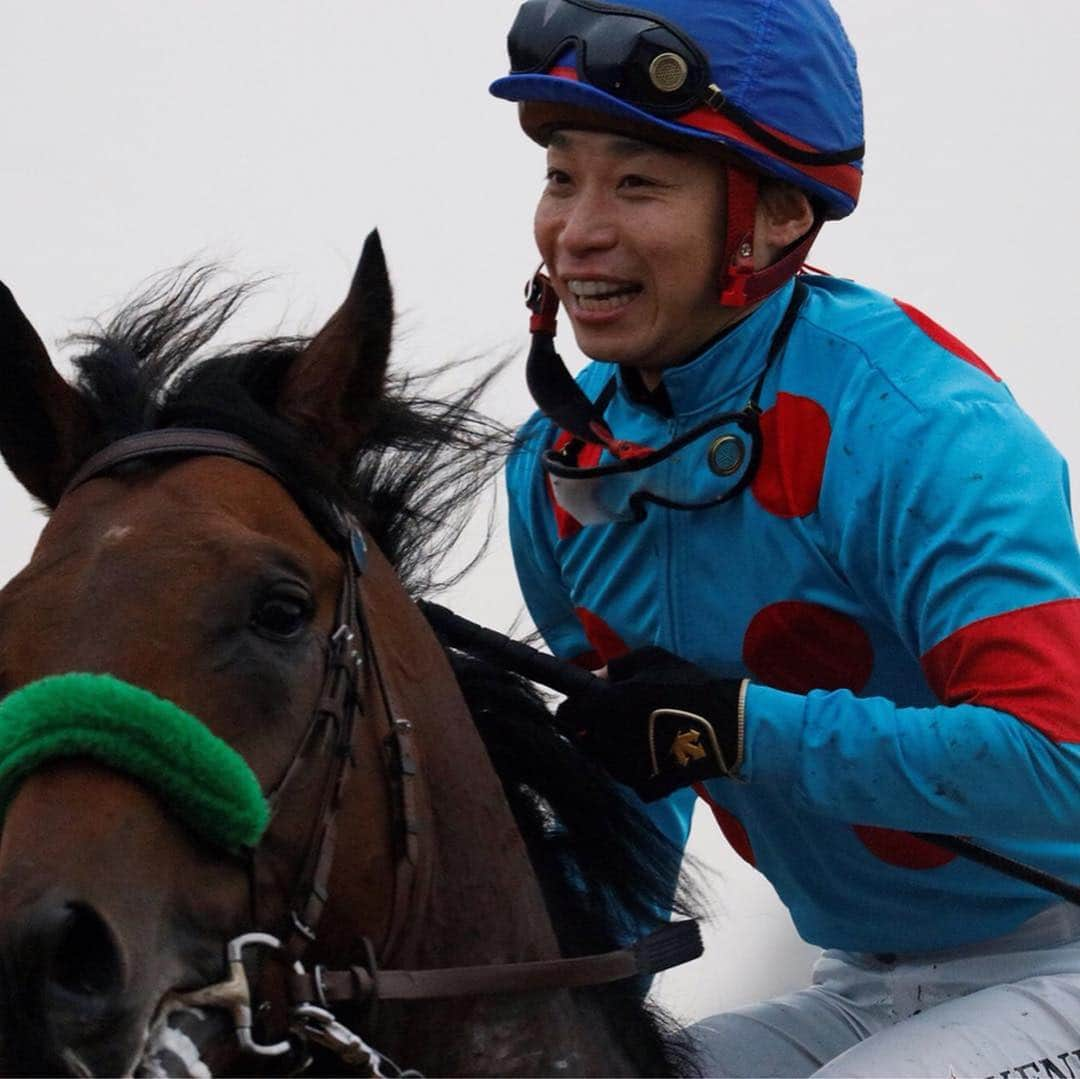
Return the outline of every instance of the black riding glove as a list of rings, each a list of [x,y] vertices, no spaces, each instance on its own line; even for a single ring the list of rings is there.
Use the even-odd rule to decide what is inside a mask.
[[[608,680],[596,678],[596,686],[567,698],[558,709],[556,719],[614,778],[634,789],[644,801],[652,801],[699,781],[736,774],[743,761],[743,736],[742,681],[713,678],[701,668],[661,648],[646,646],[608,663]]]

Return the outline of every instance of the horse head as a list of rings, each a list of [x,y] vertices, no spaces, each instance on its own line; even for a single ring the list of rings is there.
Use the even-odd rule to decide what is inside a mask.
[[[92,342],[73,385],[63,379],[9,292],[0,285],[0,358],[7,376],[0,404],[0,450],[18,480],[50,513],[29,564],[0,593],[0,1069],[16,1074],[151,1074],[201,1063],[174,1059],[192,1041],[169,1023],[178,1011],[217,1020],[224,990],[243,982],[243,999],[229,998],[249,1057],[219,1047],[214,1066],[250,1074],[279,1051],[294,1051],[284,983],[327,1003],[319,965],[345,964],[349,984],[373,980],[371,960],[425,969],[555,959],[560,944],[506,795],[529,785],[496,776],[444,652],[409,596],[369,532],[387,544],[385,492],[401,482],[392,459],[363,470],[364,449],[449,440],[453,464],[427,478],[430,502],[412,509],[413,528],[439,517],[463,472],[458,450],[481,435],[454,435],[386,395],[393,300],[381,246],[369,236],[344,304],[311,340],[277,339],[197,359],[240,295],[200,301],[200,275],[136,308]],[[386,1047],[440,1073],[628,1070],[615,1032],[565,992],[503,999],[488,992],[359,1016]],[[580,870],[560,856],[571,896],[585,893]],[[538,841],[552,810],[530,794]],[[617,821],[596,847],[615,850]],[[607,810],[580,812],[587,828]]]
[[[255,900],[265,925],[281,926],[327,766],[305,741],[314,715],[344,571],[341,560],[276,477],[224,456],[184,456],[107,471],[64,494],[79,464],[113,439],[89,397],[60,378],[35,332],[5,289],[0,296],[0,352],[8,372],[0,412],[0,447],[16,478],[52,512],[29,564],[0,593],[0,649],[4,692],[70,671],[103,674],[173,703],[242,755],[264,791],[275,790],[298,753],[312,757],[312,767],[297,770],[253,870],[244,853],[205,842],[162,793],[108,758],[81,756],[78,747],[57,753],[24,779],[8,807],[0,850],[0,915],[4,981],[20,1036],[3,1040],[19,1049],[9,1067],[50,1071],[75,1058],[99,1073],[125,1074],[135,1066],[159,1004],[171,991],[216,980],[222,961],[222,940],[247,928]],[[263,388],[266,426],[314,448],[321,478],[343,469],[370,428],[383,385],[392,323],[391,291],[378,239],[368,241],[345,302],[318,335],[275,371],[277,386]],[[391,879],[388,803],[374,724],[356,732],[360,781],[351,786],[369,839],[349,849],[350,879]],[[332,894],[379,940],[389,919],[385,890],[343,886]],[[182,407],[228,409],[208,385]],[[392,577],[384,565],[374,566],[372,587]],[[315,477],[297,476],[296,485],[315,485]]]

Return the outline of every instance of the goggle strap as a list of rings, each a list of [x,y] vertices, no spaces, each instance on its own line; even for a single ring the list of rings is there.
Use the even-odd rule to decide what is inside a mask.
[[[715,111],[725,115],[756,141],[780,157],[792,163],[820,167],[839,165],[850,165],[862,160],[865,155],[865,143],[837,151],[820,151],[792,145],[755,121],[751,115],[726,99],[716,86],[711,86],[705,103]]]
[[[756,381],[749,400],[740,412],[718,414],[656,450],[631,443],[620,443],[620,447],[632,447],[631,452],[619,457],[619,465],[578,467],[576,452],[580,452],[581,442],[570,444],[571,453],[548,450],[542,457],[542,466],[552,483],[555,500],[565,512],[576,517],[582,510],[567,500],[567,480],[580,489],[613,474],[647,469],[724,423],[737,423],[750,437],[750,455],[742,474],[729,489],[719,497],[699,502],[682,501],[644,488],[628,495],[629,518],[614,516],[611,520],[643,520],[648,503],[676,510],[693,510],[717,506],[735,499],[753,482],[760,464],[763,444],[760,420],[760,398],[768,372],[783,351],[808,292],[806,284],[796,280],[791,298],[770,343],[765,363]],[[597,401],[597,408],[605,408],[614,391],[615,379],[611,379]],[[635,465],[633,458],[653,457],[655,461]]]
[[[655,452],[651,447],[615,437],[604,419],[604,413],[614,394],[616,381],[611,378],[595,403],[590,400],[570,373],[554,346],[553,334],[542,330],[533,330],[532,341],[526,367],[526,381],[532,398],[543,414],[582,443],[603,445],[618,461],[631,461]],[[740,281],[766,296],[796,273],[820,226],[819,222],[782,260],[766,270],[741,276]],[[753,392],[748,408],[755,411],[765,375],[785,342],[805,293],[805,287],[797,284],[792,300],[772,341],[766,363]],[[543,296],[554,297],[553,303],[556,310],[559,302],[547,279],[537,273],[527,301],[535,319],[548,318],[554,324],[554,310],[544,311]]]

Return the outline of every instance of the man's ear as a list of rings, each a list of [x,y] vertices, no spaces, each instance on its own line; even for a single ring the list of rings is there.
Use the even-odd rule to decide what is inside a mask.
[[[796,187],[783,181],[763,180],[760,186],[755,229],[755,248],[763,248],[767,258],[763,265],[769,265],[786,249],[803,237],[813,225],[815,218],[813,208],[807,196]]]

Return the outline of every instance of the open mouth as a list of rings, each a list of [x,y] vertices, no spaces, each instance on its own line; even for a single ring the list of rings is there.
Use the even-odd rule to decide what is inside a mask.
[[[583,312],[610,312],[626,306],[638,295],[642,292],[642,286],[631,282],[621,282],[575,279],[567,279],[567,286],[573,298],[575,308]]]

